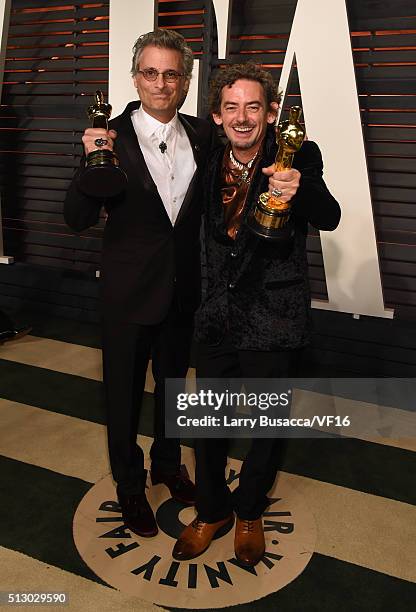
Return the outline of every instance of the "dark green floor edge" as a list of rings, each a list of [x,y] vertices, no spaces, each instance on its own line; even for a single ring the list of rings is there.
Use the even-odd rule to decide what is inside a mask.
[[[283,469],[289,472],[411,504],[416,504],[416,463],[414,453],[403,449],[347,438],[336,438],[332,439],[291,439],[288,443],[288,449]],[[102,383],[77,376],[70,375],[0,359],[0,397],[70,416],[101,424],[105,423],[104,396]],[[148,436],[153,436],[153,395],[145,392],[138,432]],[[241,459],[245,456],[248,441],[240,440],[233,445],[231,456]]]
[[[87,482],[0,456],[2,526],[0,533],[0,545],[21,552],[31,557],[94,581],[104,584],[84,563],[74,546],[72,535],[72,520],[78,504],[90,487]],[[415,585],[356,565],[315,553],[304,572],[295,580],[283,589],[260,600],[231,608],[237,612],[274,612],[281,609],[285,612],[314,611],[328,612],[343,611],[368,611],[413,610],[416,593]]]

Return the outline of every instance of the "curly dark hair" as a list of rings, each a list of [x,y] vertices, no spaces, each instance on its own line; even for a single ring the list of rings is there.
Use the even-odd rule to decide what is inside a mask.
[[[210,113],[216,114],[220,113],[222,91],[225,86],[231,87],[237,80],[241,79],[255,81],[259,82],[263,88],[267,104],[269,108],[272,102],[280,103],[282,92],[278,90],[278,85],[274,80],[270,72],[269,72],[251,62],[243,64],[233,64],[217,71],[210,83],[209,104],[209,109]]]

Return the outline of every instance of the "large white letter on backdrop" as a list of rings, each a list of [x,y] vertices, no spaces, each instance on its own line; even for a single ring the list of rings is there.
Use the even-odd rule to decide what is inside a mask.
[[[156,5],[155,0],[110,0],[109,23],[109,102],[113,108],[113,116],[120,114],[128,102],[137,98],[137,94],[132,81],[130,73],[133,45],[139,36],[154,29],[156,21]]]
[[[154,29],[157,22],[157,0],[110,0],[109,31],[109,101],[113,108],[113,116],[120,114],[130,100],[138,98],[129,72],[131,65],[133,44],[139,36]],[[181,109],[184,113],[197,115],[199,74],[199,60],[195,60],[192,78],[187,98]]]
[[[341,204],[342,218],[339,227],[333,232],[320,232],[329,301],[325,302],[314,300],[312,306],[330,310],[389,318],[393,318],[393,311],[384,308],[384,304],[367,167],[347,14],[344,0],[298,0],[280,81],[281,89],[286,90],[295,57],[298,73],[304,116],[308,137],[318,143],[323,153],[325,169],[325,179],[331,191]]]
[[[228,59],[228,47],[230,40],[230,28],[232,8],[232,0],[212,0],[216,17],[217,27],[218,49],[218,59]]]
[[[113,107],[113,116],[120,114],[130,100],[135,98],[137,94],[129,77],[129,71],[132,55],[131,51],[134,42],[140,35],[153,30],[157,22],[157,0],[110,0],[109,69],[109,100]],[[213,0],[217,23],[219,59],[226,59],[229,37],[229,27],[231,16],[231,6],[232,0]],[[184,113],[196,116],[198,107],[200,66],[200,60],[195,58],[193,73],[187,97],[181,109]]]

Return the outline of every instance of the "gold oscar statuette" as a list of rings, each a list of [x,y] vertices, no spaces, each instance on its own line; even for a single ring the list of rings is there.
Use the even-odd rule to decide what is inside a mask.
[[[271,240],[287,240],[292,235],[292,229],[288,223],[290,215],[291,203],[279,200],[278,196],[272,195],[267,191],[260,195],[257,203],[247,220],[247,225],[259,237]],[[275,172],[291,169],[294,155],[301,147],[305,136],[305,131],[298,121],[303,110],[298,106],[291,106],[289,113],[289,119],[280,123],[276,131],[276,142],[278,146],[275,162]]]
[[[124,190],[127,184],[127,176],[124,171],[120,168],[118,157],[113,151],[101,148],[107,144],[106,139],[96,139],[95,143],[98,148],[87,155],[85,170],[79,175],[79,185],[81,190],[87,195],[93,197],[111,197],[117,195]],[[110,104],[104,102],[104,97],[102,91],[96,90],[94,97],[94,103],[86,109],[93,128],[103,128],[108,131],[108,121],[111,115],[112,108]]]

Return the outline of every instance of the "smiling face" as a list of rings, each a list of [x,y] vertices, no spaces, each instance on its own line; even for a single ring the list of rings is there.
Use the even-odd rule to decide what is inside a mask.
[[[170,121],[174,115],[178,106],[185,96],[190,81],[184,77],[179,77],[177,81],[172,83],[166,83],[161,73],[155,81],[147,81],[143,75],[138,72],[133,77],[133,81],[139,95],[144,110],[150,115],[162,122],[166,123]],[[182,74],[183,70],[183,65],[181,53],[174,49],[161,48],[149,45],[144,48],[140,56],[137,70],[142,70],[152,68],[162,73],[168,70],[172,70]]]
[[[227,86],[223,87],[221,94],[220,114],[213,114],[213,119],[217,125],[222,125],[226,135],[231,143],[233,151],[238,159],[243,163],[249,161],[257,151],[265,134],[268,123],[273,124],[276,118],[276,112],[267,108],[263,87],[257,80],[238,79],[231,87]]]

